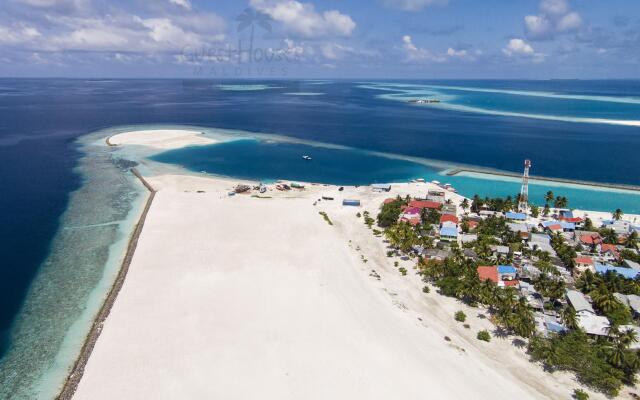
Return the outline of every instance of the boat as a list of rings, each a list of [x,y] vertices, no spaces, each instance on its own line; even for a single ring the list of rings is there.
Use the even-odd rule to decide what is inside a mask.
[[[313,159],[311,157],[307,155],[303,155],[302,157],[303,159],[309,161]]]

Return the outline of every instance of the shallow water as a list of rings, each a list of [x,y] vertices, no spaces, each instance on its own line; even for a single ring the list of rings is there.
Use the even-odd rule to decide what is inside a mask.
[[[374,153],[356,149],[332,146],[328,148],[320,143],[295,143],[284,137],[268,140],[250,137],[251,133],[235,132],[244,139],[205,146],[196,146],[162,152],[150,158],[155,161],[177,165],[192,171],[258,181],[272,181],[277,179],[343,185],[367,185],[373,183],[405,182],[412,179],[423,178],[428,181],[437,180],[443,183],[450,183],[462,194],[468,197],[475,195],[494,197],[515,196],[519,193],[521,183],[518,179],[492,175],[467,173],[454,176],[447,176],[444,169],[439,167],[429,160],[407,159],[398,155]],[[533,180],[530,184],[530,198],[532,203],[543,205],[546,191],[551,190],[557,195],[569,198],[569,207],[597,211],[612,211],[611,205],[615,204],[628,213],[640,213],[640,192],[593,187],[583,185]],[[312,157],[311,161],[303,160],[303,154]]]

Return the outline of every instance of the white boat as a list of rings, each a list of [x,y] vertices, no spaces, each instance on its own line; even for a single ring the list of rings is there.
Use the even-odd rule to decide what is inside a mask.
[[[432,180],[434,181],[431,181],[431,183],[436,185],[440,185],[440,182],[436,180]]]
[[[311,157],[307,155],[303,155],[302,158],[305,160],[312,160],[312,159]]]

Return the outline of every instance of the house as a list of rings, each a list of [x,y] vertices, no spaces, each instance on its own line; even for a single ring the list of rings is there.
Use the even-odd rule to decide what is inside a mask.
[[[573,223],[576,229],[581,229],[584,225],[584,219],[583,219],[579,217],[572,217],[568,218],[560,216],[559,219],[560,222]]]
[[[398,200],[397,198],[388,198],[384,200],[383,204],[389,204],[394,202]]]
[[[496,266],[478,266],[477,269],[478,274],[481,281],[485,281],[488,280],[497,284],[498,284],[499,281],[498,270]]]
[[[478,227],[479,223],[476,221],[472,220],[468,220],[467,223],[469,227],[469,230],[472,231],[476,229]]]
[[[608,259],[611,261],[615,261],[619,259],[620,259],[620,254],[618,249],[616,245],[603,243],[600,247],[600,251],[604,257]]]
[[[516,221],[524,221],[527,219],[527,215],[524,213],[511,212],[507,212],[505,215],[505,218],[509,220]]]
[[[450,252],[445,250],[439,249],[427,248],[429,249],[424,249],[423,254],[424,258],[426,259],[437,260],[441,261],[449,257],[451,254]]]
[[[586,271],[586,270],[590,270],[591,272],[595,273],[594,262],[592,258],[587,256],[579,256],[574,259],[575,264],[574,273],[576,277],[580,275]]]
[[[580,292],[573,290],[567,290],[566,295],[567,299],[576,312],[578,325],[588,334],[600,336],[607,336],[610,328],[610,323],[606,317],[596,315],[596,314],[586,297]]]
[[[499,213],[495,211],[485,210],[480,210],[478,214],[479,214],[480,217],[485,218],[497,215]]]
[[[456,215],[457,213],[457,209],[456,205],[452,204],[446,204],[446,203],[442,205],[441,210],[442,214]]]
[[[413,226],[417,226],[417,225],[421,224],[422,220],[421,220],[420,216],[414,216],[401,216],[400,221],[400,222],[404,222],[409,224]]]
[[[592,307],[590,303],[587,299],[581,292],[574,290],[566,290],[566,296],[568,301],[574,309],[578,315],[583,314],[590,314],[595,315],[595,312]]]
[[[467,258],[476,261],[480,258],[479,257],[476,252],[472,249],[463,249],[463,255]]]
[[[598,232],[584,232],[579,237],[579,241],[581,245],[587,246],[597,252],[600,252],[601,246],[603,241]]]
[[[463,233],[458,235],[459,239],[462,244],[466,243],[470,243],[476,241],[477,241],[478,237],[476,234],[465,234]]]
[[[572,218],[574,217],[573,212],[570,210],[559,210],[558,215],[559,213],[559,219],[563,219]]]
[[[564,232],[564,227],[562,223],[558,221],[553,220],[551,221],[545,221],[539,224],[540,227],[546,231],[554,234]]]
[[[437,202],[422,200],[413,200],[409,202],[408,207],[413,207],[421,209],[432,209],[439,210],[442,206],[442,204]]]
[[[491,249],[494,256],[508,256],[510,252],[510,248],[507,246],[497,245],[494,245],[490,246],[490,250]]]
[[[389,184],[372,184],[371,187],[374,192],[389,192],[391,189],[391,185]]]
[[[443,214],[440,218],[440,223],[441,225],[446,222],[450,222],[456,225],[457,225],[459,221],[457,217],[454,215],[447,214]]]
[[[440,228],[439,234],[440,236],[440,240],[445,241],[457,241],[458,236],[458,232],[456,227],[450,226],[442,226],[444,227]]]
[[[517,273],[516,268],[511,265],[499,265],[498,267],[497,265],[498,274],[501,280],[506,281],[514,280],[516,279],[516,275]]]
[[[598,336],[608,336],[609,332],[610,326],[609,320],[603,316],[599,316],[591,314],[577,314],[577,320],[578,326],[584,330],[588,334]]]
[[[636,262],[626,259],[623,262],[624,266],[628,267],[626,268],[631,268],[635,270],[640,272],[640,264]]]
[[[596,272],[603,275],[610,271],[615,272],[621,275],[627,279],[635,279],[639,272],[633,269],[629,268],[622,267],[618,267],[607,264],[596,263],[595,268]]]
[[[522,223],[518,223],[508,222],[507,225],[509,229],[513,232],[519,233],[520,232],[529,232],[530,230],[530,226],[526,224]]]
[[[621,220],[613,221],[615,220],[607,220],[603,222],[603,227],[608,229],[612,229],[617,235],[626,234],[630,233],[632,229],[630,222]]]
[[[445,192],[443,191],[429,190],[427,194],[426,200],[433,202],[436,202],[440,204],[444,204],[445,202]]]

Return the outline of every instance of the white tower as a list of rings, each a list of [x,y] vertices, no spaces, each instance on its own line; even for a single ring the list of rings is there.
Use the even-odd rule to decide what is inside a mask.
[[[528,209],[528,188],[529,172],[531,165],[531,161],[527,159],[524,163],[524,170],[519,202],[518,207],[518,211],[522,213],[526,213]]]

